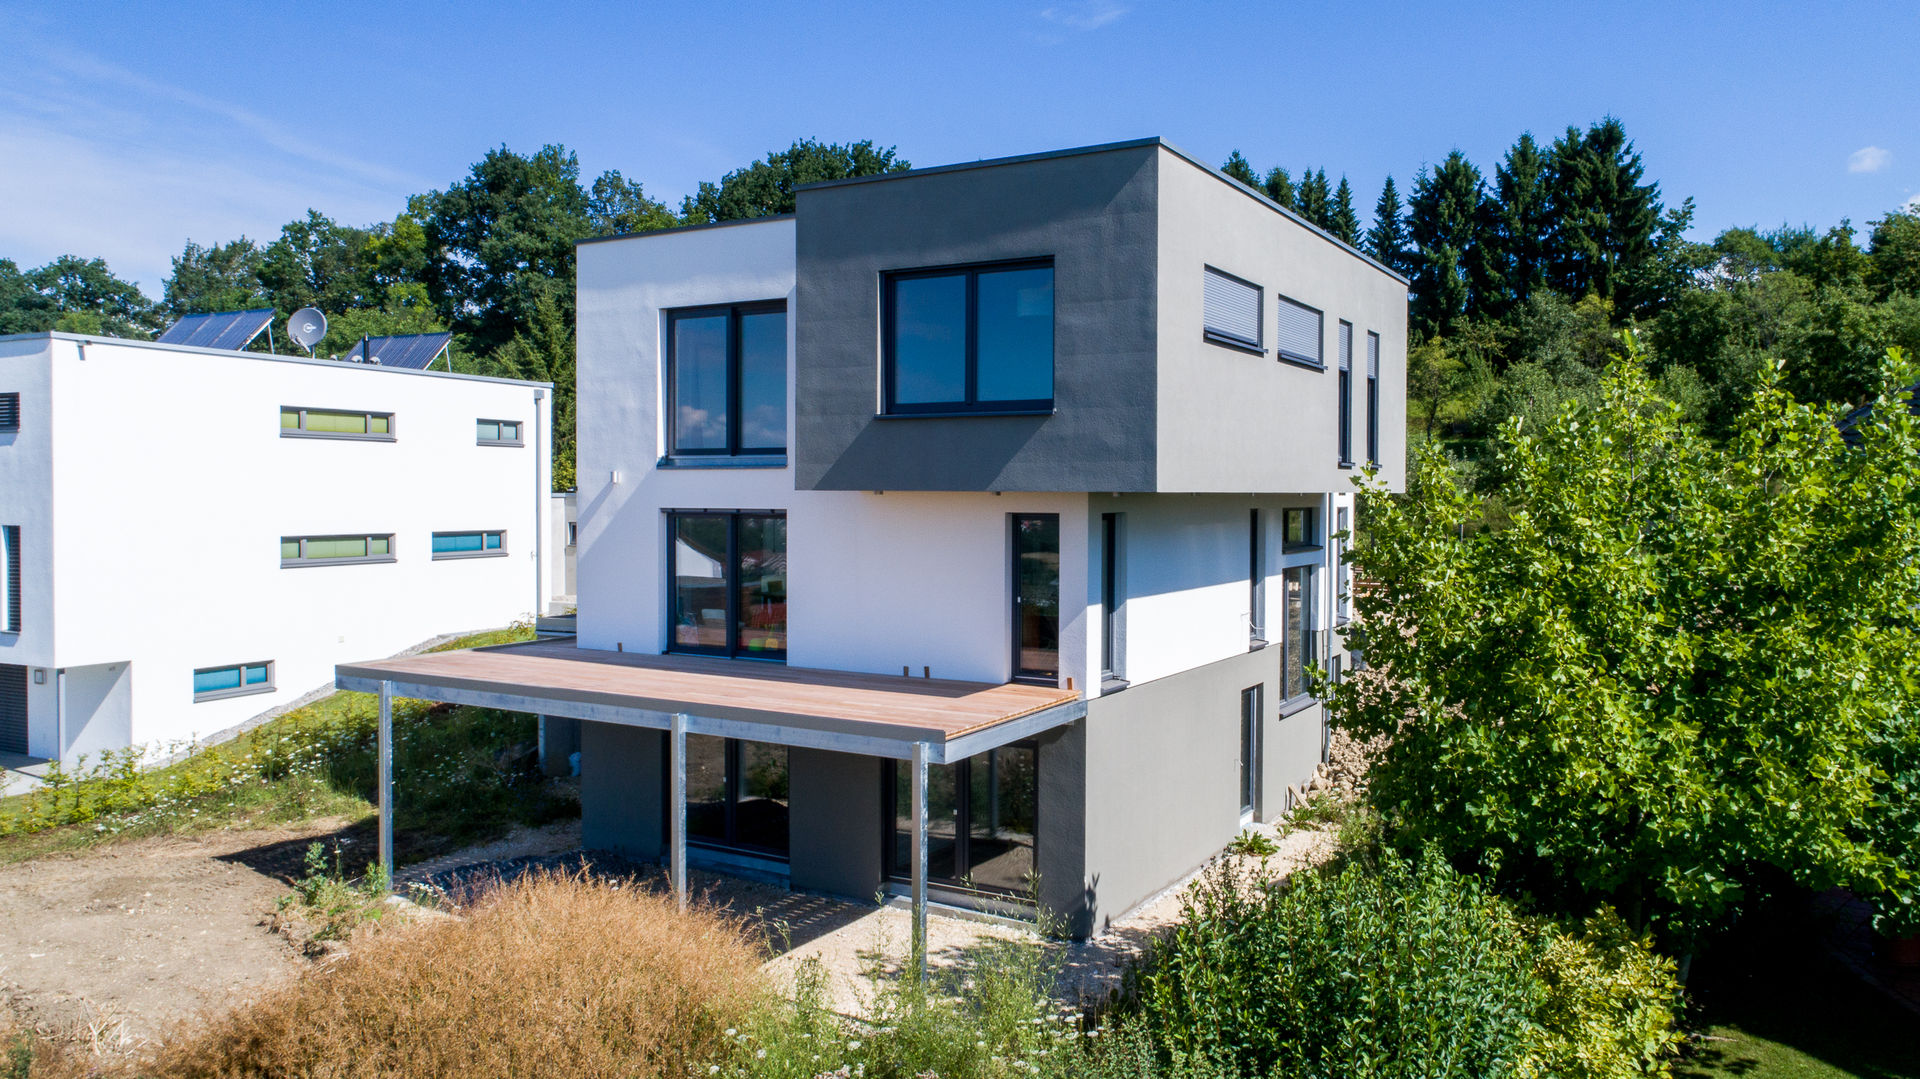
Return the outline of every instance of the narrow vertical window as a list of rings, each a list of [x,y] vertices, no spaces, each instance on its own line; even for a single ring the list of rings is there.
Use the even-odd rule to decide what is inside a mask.
[[[1261,519],[1260,511],[1255,508],[1250,510],[1249,525],[1249,608],[1248,615],[1251,646],[1258,647],[1266,644],[1265,623],[1265,582]]]
[[[1349,620],[1350,602],[1350,573],[1347,563],[1349,520],[1349,510],[1343,507],[1337,510],[1337,533],[1334,564],[1337,620],[1343,624]]]
[[[1368,366],[1367,389],[1367,448],[1369,464],[1377,467],[1379,463],[1379,390],[1380,338],[1378,333],[1368,332],[1367,337],[1367,362]]]
[[[1057,683],[1059,676],[1059,599],[1060,595],[1059,518],[1056,514],[1020,514],[1012,517],[1014,548],[1013,626],[1015,647],[1014,670],[1016,678]]]
[[[1352,394],[1353,326],[1344,320],[1339,323],[1338,388],[1338,465],[1343,468],[1352,466]]]
[[[1118,514],[1103,514],[1101,540],[1101,592],[1102,624],[1101,631],[1102,677],[1104,682],[1123,678],[1124,667],[1119,655],[1118,611],[1121,600],[1119,583],[1120,527]]]
[[[1302,697],[1308,692],[1306,672],[1312,657],[1310,591],[1312,568],[1307,565],[1283,569],[1282,578],[1284,613],[1282,648],[1282,698],[1289,701]]]
[[[16,525],[8,525],[0,530],[0,540],[4,541],[6,560],[6,585],[5,632],[17,634],[21,631],[22,619],[21,586],[21,528]]]
[[[1257,685],[1242,690],[1240,710],[1239,807],[1243,821],[1250,820],[1256,809],[1258,790],[1259,752],[1259,733],[1262,706],[1262,687]]]

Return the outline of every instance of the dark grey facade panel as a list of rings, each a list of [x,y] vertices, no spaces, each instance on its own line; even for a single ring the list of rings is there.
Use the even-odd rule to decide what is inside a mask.
[[[0,665],[0,753],[25,755],[28,751],[28,668],[20,665]]]
[[[803,490],[887,490],[1151,491],[1155,481],[1158,144],[1145,144],[1074,156],[1041,158],[989,169],[940,171],[873,184],[832,185],[800,191],[796,227],[798,279],[803,282],[795,329],[798,355],[793,446],[796,485]],[[943,266],[1051,258],[1054,269],[1054,412],[1041,415],[880,417],[882,296],[886,273]]]

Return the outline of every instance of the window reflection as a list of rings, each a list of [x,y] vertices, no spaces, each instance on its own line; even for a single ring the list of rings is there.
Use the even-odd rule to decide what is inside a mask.
[[[1018,652],[1016,676],[1043,679],[1057,679],[1059,671],[1059,516],[1049,515],[1014,515],[1016,568],[1015,625]]]
[[[1023,893],[1037,868],[1036,853],[1038,786],[1036,747],[1027,744],[997,748],[953,765],[928,767],[928,880],[949,888],[1006,893]],[[912,871],[912,798],[910,766],[901,762],[895,767],[893,827],[890,873],[897,878],[910,879]]]
[[[727,359],[728,315],[718,315],[674,318],[672,325],[674,404],[674,449],[679,450],[725,450],[728,444]]]

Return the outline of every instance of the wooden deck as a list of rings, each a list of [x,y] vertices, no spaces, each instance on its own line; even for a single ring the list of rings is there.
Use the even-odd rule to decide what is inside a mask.
[[[403,687],[452,689],[552,702],[557,715],[562,702],[665,713],[684,712],[717,719],[937,744],[1079,700],[1079,693],[1052,687],[859,674],[791,667],[758,661],[600,651],[580,648],[571,640],[539,640],[525,643],[337,666],[337,682],[344,688],[364,689],[385,680]]]

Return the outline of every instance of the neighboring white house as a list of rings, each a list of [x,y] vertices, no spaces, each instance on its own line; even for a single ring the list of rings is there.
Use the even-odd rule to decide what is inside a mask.
[[[553,565],[548,614],[561,615],[576,605],[576,582],[578,547],[578,509],[576,491],[556,491],[551,494],[549,520],[550,560]]]
[[[550,386],[539,383],[58,333],[0,336],[0,537],[5,546],[7,593],[0,626],[0,752],[64,760],[140,744],[155,753],[218,734],[331,683],[335,663],[398,652],[437,635],[495,627],[536,614],[552,592],[549,529]]]

